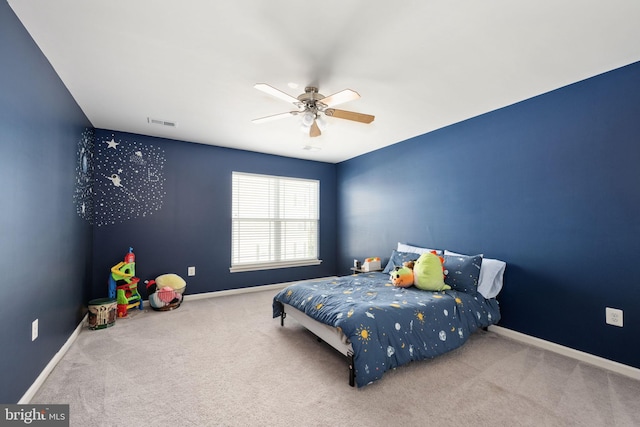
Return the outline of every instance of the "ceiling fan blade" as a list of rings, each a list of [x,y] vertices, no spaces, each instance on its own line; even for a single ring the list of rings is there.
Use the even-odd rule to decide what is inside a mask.
[[[316,121],[317,120],[314,120],[312,126],[311,124],[309,136],[312,137],[316,137],[321,135],[321,132]]]
[[[334,94],[328,96],[318,101],[320,102],[328,107],[334,106],[339,104],[358,99],[361,97],[357,92],[350,89],[346,89],[341,91]]]
[[[298,99],[283,92],[267,84],[263,83],[257,83],[253,87],[264,92],[268,94],[276,97],[287,102],[295,104],[299,103]]]
[[[326,109],[324,112],[327,116],[350,120],[359,122],[364,123],[371,123],[376,117],[372,115],[364,114],[350,111],[335,109]]]
[[[262,123],[271,121],[276,120],[298,114],[298,112],[296,111],[291,111],[289,112],[281,113],[264,117],[255,119],[252,120],[253,123]]]

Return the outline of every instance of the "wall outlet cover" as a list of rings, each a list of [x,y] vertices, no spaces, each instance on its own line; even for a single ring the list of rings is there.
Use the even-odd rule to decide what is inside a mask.
[[[606,319],[606,323],[614,326],[623,327],[623,311],[619,309],[609,308],[611,307],[606,307],[605,311]]]

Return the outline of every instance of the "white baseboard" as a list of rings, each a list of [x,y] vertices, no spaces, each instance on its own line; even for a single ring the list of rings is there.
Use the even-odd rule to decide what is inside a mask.
[[[489,330],[503,336],[550,351],[599,367],[640,381],[640,369],[587,353],[534,337],[518,332],[498,326],[492,325]]]
[[[268,285],[262,285],[244,288],[233,289],[231,290],[216,291],[203,293],[188,295],[184,295],[184,301],[191,301],[201,299],[224,296],[263,291],[270,290],[278,290],[295,283],[302,282],[300,281],[293,281],[291,282],[287,282]],[[336,277],[337,276],[329,276],[331,277],[326,277],[314,279],[309,279],[309,281],[324,280]]]
[[[54,356],[29,388],[18,402],[18,404],[28,404],[42,385],[51,372],[64,356],[71,346],[74,343],[85,324],[88,315],[87,313],[74,331],[61,348]]]
[[[239,294],[255,292],[269,290],[278,290],[287,286],[289,283],[278,283],[280,284],[264,285],[256,286],[252,287],[218,291],[209,292],[187,295],[184,296],[184,301],[191,301],[195,300]]]

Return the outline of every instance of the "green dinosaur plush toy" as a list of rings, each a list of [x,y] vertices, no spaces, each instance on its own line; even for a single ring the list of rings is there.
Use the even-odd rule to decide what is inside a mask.
[[[415,263],[413,271],[414,275],[414,285],[418,288],[423,290],[436,291],[450,289],[452,288],[444,283],[444,272],[443,264],[444,260],[433,251],[431,252],[422,254]]]

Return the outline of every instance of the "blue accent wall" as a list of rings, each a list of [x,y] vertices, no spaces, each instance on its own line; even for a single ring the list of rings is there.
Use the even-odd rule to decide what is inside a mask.
[[[78,161],[78,145],[84,131],[91,125],[48,62],[5,0],[0,2],[0,182],[2,186],[2,199],[0,203],[0,289],[3,300],[0,310],[0,340],[3,346],[0,356],[0,403],[15,403],[22,397],[48,363],[64,344],[82,319],[84,302],[88,294],[91,259],[91,226],[77,214],[74,199]],[[39,338],[31,342],[31,323],[39,319]]]
[[[78,210],[78,176],[80,143],[90,123],[6,2],[0,1],[0,180],[4,188],[0,211],[0,288],[6,300],[0,311],[0,341],[6,346],[0,354],[0,403],[17,402],[78,326],[90,299],[106,296],[109,271],[132,246],[136,255],[136,273],[143,281],[171,271],[186,278],[188,295],[347,273],[354,259],[380,255],[385,262],[398,241],[502,259],[508,263],[504,288],[499,297],[503,314],[501,326],[639,368],[640,357],[633,344],[639,335],[640,284],[635,275],[636,257],[640,252],[640,120],[640,62],[410,140],[334,165],[100,129],[95,130],[94,170],[96,202],[121,203],[121,211],[109,211],[97,203],[91,224]],[[230,273],[231,205],[231,171],[310,178],[321,180],[320,266]],[[136,198],[108,192],[115,184],[113,173],[96,167],[114,161],[102,144],[111,137],[123,147],[131,143],[143,156],[162,153],[146,171],[147,187],[132,187],[125,181],[119,183]],[[624,328],[606,325],[603,314],[607,306],[624,310]],[[39,318],[39,339],[31,341],[31,322]],[[187,277],[186,267],[196,266],[196,277]]]
[[[640,279],[637,274],[640,241],[640,63],[636,63],[563,88],[338,164],[338,269],[348,268],[356,257],[381,256],[386,261],[398,241],[470,254],[480,253],[506,261],[505,285],[499,298],[503,315],[500,326],[639,368],[640,354],[632,343],[640,336]],[[624,309],[624,328],[605,325],[605,307]]]
[[[165,273],[176,273],[187,281],[186,294],[195,294],[334,275],[336,262],[336,167],[332,164],[316,162],[152,137],[98,129],[96,133],[96,194],[98,198],[110,189],[116,189],[109,178],[114,171],[121,170],[122,178],[118,192],[109,195],[122,201],[123,205],[114,204],[114,209],[130,209],[149,200],[150,204],[157,204],[156,197],[163,197],[161,208],[140,215],[140,210],[132,212],[135,218],[128,219],[118,214],[100,213],[100,202],[95,203],[98,216],[94,229],[94,256],[92,298],[106,297],[110,268],[122,260],[131,245],[136,256],[136,274],[141,280],[141,296],[147,297],[143,282]],[[232,171],[296,177],[320,180],[320,256],[322,263],[318,266],[231,273],[231,179]],[[156,163],[150,177],[163,186],[150,192],[160,193],[149,196],[149,191],[140,196],[137,184],[125,181],[128,167],[138,167],[130,162],[132,148],[144,157],[151,147],[162,152],[164,160]],[[196,276],[187,276],[187,266],[196,266]],[[111,139],[119,145],[115,148],[104,148]],[[110,161],[103,158],[110,155]]]

